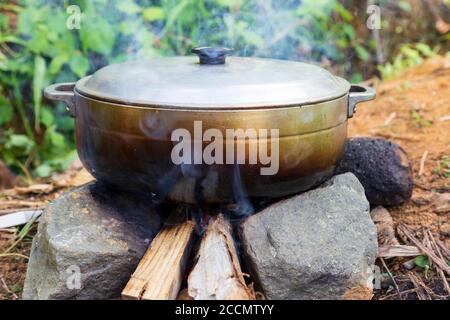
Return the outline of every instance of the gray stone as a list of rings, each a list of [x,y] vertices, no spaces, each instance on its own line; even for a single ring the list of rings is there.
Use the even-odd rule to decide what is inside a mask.
[[[245,258],[253,275],[268,299],[340,299],[352,288],[371,288],[368,269],[373,265],[377,254],[377,243],[376,230],[369,214],[369,205],[362,186],[352,173],[336,176],[317,189],[301,194],[274,204],[246,220],[240,227],[240,233]]]
[[[38,230],[33,242],[23,293],[23,299],[106,299],[119,297],[122,290],[161,225],[161,218],[156,209],[147,199],[138,199],[129,195],[107,189],[98,183],[91,183],[64,193],[46,208],[39,223]],[[78,269],[81,273],[77,282]]]

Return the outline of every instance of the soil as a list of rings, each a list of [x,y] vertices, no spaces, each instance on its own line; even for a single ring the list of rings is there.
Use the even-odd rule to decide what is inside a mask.
[[[438,57],[408,71],[401,76],[390,81],[385,81],[377,85],[377,99],[373,102],[360,105],[356,114],[349,124],[349,136],[372,136],[383,137],[398,143],[407,153],[414,172],[415,187],[411,201],[399,207],[389,208],[395,223],[402,222],[419,232],[422,227],[430,228],[434,234],[439,237],[450,247],[449,223],[450,205],[449,193],[450,189],[450,105],[448,101],[450,94],[450,58]],[[423,173],[419,174],[421,160],[424,156]]]
[[[349,136],[363,136],[384,137],[397,143],[407,152],[414,172],[415,186],[412,199],[403,206],[388,208],[395,224],[403,223],[408,226],[420,237],[424,228],[428,228],[450,248],[450,197],[450,105],[448,101],[450,94],[450,58],[436,57],[415,68],[411,69],[395,79],[378,83],[371,81],[377,88],[377,100],[359,106],[354,118],[349,121]],[[27,258],[17,257],[0,257],[0,299],[17,299],[20,295],[25,275]],[[26,199],[38,202],[45,202],[54,198],[63,190],[89,179],[83,171],[79,171],[79,181],[63,182],[67,177],[56,177],[60,182],[56,183],[53,191],[45,194],[5,196],[0,193],[0,203],[4,200],[18,199],[22,200]],[[416,299],[417,295],[411,293],[412,286],[407,275],[411,272],[423,272],[420,270],[408,271],[401,264],[409,259],[396,258],[385,261],[398,284],[400,291],[405,291],[403,298]],[[28,256],[35,227],[29,233],[11,252]],[[13,229],[15,233],[5,230],[0,230],[0,254],[14,242],[14,237],[19,230]],[[423,281],[437,292],[435,297],[444,297],[442,282],[432,273]],[[389,284],[384,283],[381,290],[375,291],[375,299],[398,299],[398,296]],[[424,165],[421,171],[421,161]]]
[[[396,227],[400,222],[411,228],[417,238],[422,239],[424,229],[430,229],[434,237],[438,238],[450,249],[450,105],[448,101],[450,94],[450,58],[438,57],[427,61],[422,65],[409,70],[395,79],[377,84],[377,99],[373,102],[360,105],[356,114],[349,124],[349,136],[369,136],[386,138],[397,143],[407,152],[414,176],[415,184],[411,200],[402,206],[388,208]],[[415,266],[412,270],[408,270],[402,265],[411,258],[393,258],[385,261],[388,268],[402,293],[402,299],[419,299],[418,295],[412,291],[411,275],[420,277],[426,287],[431,290],[427,296],[432,299],[450,299],[444,288],[442,281],[435,272],[428,272]],[[400,299],[393,283],[384,284],[381,290],[375,290],[375,299]],[[401,243],[410,244],[407,240],[397,235]],[[379,264],[382,272],[386,274],[386,268]]]

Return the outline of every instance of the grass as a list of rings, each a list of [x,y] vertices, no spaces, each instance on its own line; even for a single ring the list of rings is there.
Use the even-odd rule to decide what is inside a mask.
[[[411,111],[411,116],[414,126],[418,128],[426,128],[432,125],[432,121],[429,120],[423,117],[418,111],[414,110]]]
[[[450,178],[450,156],[446,155],[443,155],[440,160],[439,160],[436,168],[434,171],[435,174],[441,177],[448,178]]]
[[[26,225],[21,228],[17,236],[15,241],[1,254],[0,253],[0,257],[8,255],[17,255],[22,256],[28,258],[28,257],[18,254],[11,253],[12,250],[17,247],[29,233],[32,230],[33,226],[37,219],[37,217],[34,217],[28,221]]]

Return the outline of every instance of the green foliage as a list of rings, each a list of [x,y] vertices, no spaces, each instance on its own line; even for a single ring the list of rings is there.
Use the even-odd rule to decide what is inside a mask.
[[[63,8],[56,9],[49,5],[44,5],[38,1],[22,1],[17,5],[8,7],[17,18],[17,25],[11,26],[9,22],[0,24],[0,123],[1,127],[0,136],[0,158],[6,162],[14,171],[23,173],[31,179],[30,171],[39,176],[48,176],[55,170],[64,170],[70,157],[74,159],[74,147],[71,130],[64,132],[60,123],[64,123],[68,116],[58,111],[62,107],[52,107],[43,100],[43,88],[60,77],[64,79],[74,79],[78,76],[84,76],[88,70],[85,57],[75,54],[76,50],[75,38],[65,26],[67,18]]]
[[[431,264],[429,258],[425,255],[420,255],[416,257],[414,261],[415,261],[416,266],[420,267],[420,268],[424,269],[424,275],[427,279],[428,278],[428,274],[431,267]]]
[[[425,268],[430,267],[429,261],[427,256],[425,255],[420,255],[416,257],[414,261],[415,261],[415,263],[418,267]]]
[[[410,114],[413,122],[414,126],[418,128],[426,128],[432,125],[432,121],[425,118],[421,115],[419,111],[413,110],[412,110]]]
[[[444,154],[438,162],[436,169],[434,170],[435,174],[445,178],[450,178],[450,156]]]
[[[338,0],[289,0],[285,1],[235,0],[24,0],[19,0],[12,4],[0,3],[0,157],[17,172],[40,177],[48,176],[55,170],[63,170],[74,156],[73,121],[67,114],[63,105],[50,103],[43,98],[42,91],[49,83],[74,81],[108,64],[137,59],[144,59],[159,56],[187,55],[194,46],[208,45],[212,46],[221,45],[235,48],[238,55],[314,61],[328,61],[340,67],[344,75],[356,82],[363,80],[363,70],[354,70],[352,64],[363,66],[373,60],[375,45],[368,32],[362,35],[354,26],[365,22],[365,12],[358,17]],[[379,69],[384,78],[388,78],[434,54],[428,45],[420,44],[403,46],[395,60]],[[70,15],[66,10],[69,5],[78,5],[82,11],[81,29],[69,30],[67,22]],[[397,6],[407,13],[411,10],[406,1],[400,1]]]
[[[142,17],[144,20],[152,22],[153,21],[163,20],[165,17],[165,12],[159,7],[150,7],[148,8],[143,10],[142,15]]]
[[[188,54],[191,48],[198,45],[223,45],[235,48],[240,55],[252,55],[300,60],[319,60],[323,57],[344,65],[348,55],[353,54],[363,61],[369,60],[372,50],[362,41],[357,39],[355,30],[352,26],[353,14],[336,0],[275,1],[211,0],[157,0],[153,1],[137,0],[76,0],[70,1],[42,0],[21,0],[14,4],[0,4],[0,157],[17,172],[22,172],[28,176],[46,177],[56,170],[63,170],[75,156],[73,136],[73,121],[64,110],[64,106],[51,104],[43,98],[42,91],[50,83],[75,81],[105,65],[131,59]],[[69,30],[66,25],[69,15],[66,11],[68,5],[79,5],[82,15],[80,30]],[[9,18],[15,15],[17,21],[12,24]],[[3,15],[4,10],[8,11],[9,15]]]
[[[436,56],[440,48],[438,47],[433,49],[426,44],[422,43],[415,44],[407,44],[402,46],[399,53],[393,60],[393,62],[389,62],[382,66],[377,67],[379,70],[383,79],[390,79],[398,75],[409,68],[419,65],[423,62],[425,58],[430,58]]]
[[[8,100],[4,97],[0,95],[0,126],[10,122],[12,118],[13,114],[13,109],[11,105]]]

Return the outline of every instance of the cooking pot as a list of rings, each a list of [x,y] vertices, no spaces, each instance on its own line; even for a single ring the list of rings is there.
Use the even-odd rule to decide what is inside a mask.
[[[192,50],[197,56],[163,58],[110,65],[74,83],[53,84],[45,89],[45,96],[50,99],[64,101],[70,114],[75,118],[77,149],[82,163],[97,179],[120,189],[147,193],[158,198],[190,203],[239,201],[242,197],[280,197],[309,189],[331,176],[342,155],[347,135],[347,119],[352,117],[357,103],[372,99],[376,96],[373,89],[359,85],[351,85],[345,80],[315,65],[291,61],[229,56],[231,49],[204,47]],[[183,138],[188,139],[192,147],[179,148]],[[202,157],[208,147],[213,160]],[[233,130],[236,135],[226,136]],[[212,142],[216,143],[213,152],[211,146]]]

